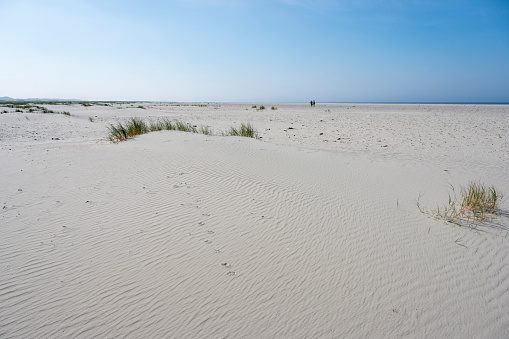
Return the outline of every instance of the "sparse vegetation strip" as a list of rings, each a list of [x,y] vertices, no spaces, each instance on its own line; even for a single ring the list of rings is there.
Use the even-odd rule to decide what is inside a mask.
[[[70,112],[66,111],[54,111],[42,106],[37,105],[30,103],[7,102],[2,102],[4,103],[0,103],[0,106],[5,107],[11,108],[15,108],[15,113],[33,113],[54,114],[62,114],[70,116]],[[3,109],[2,113],[12,113]],[[44,102],[44,104],[50,104],[45,102]],[[50,103],[53,104],[55,103]]]
[[[183,132],[200,133],[206,135],[213,135],[212,130],[207,126],[202,126],[198,127],[179,120],[171,120],[167,118],[147,122],[141,118],[137,117],[132,117],[123,122],[118,122],[115,124],[111,124],[108,128],[108,139],[112,142],[119,142],[133,137],[137,135],[155,131],[168,130],[185,131]],[[257,132],[250,123],[242,123],[239,128],[232,127],[225,133],[222,135],[235,136],[239,136],[257,138],[258,136]]]

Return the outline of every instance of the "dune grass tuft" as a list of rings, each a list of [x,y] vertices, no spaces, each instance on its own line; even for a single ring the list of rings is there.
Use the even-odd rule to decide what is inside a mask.
[[[165,118],[159,120],[146,122],[142,118],[136,117],[132,117],[123,122],[117,122],[117,124],[111,124],[108,128],[109,132],[108,136],[108,140],[112,142],[119,142],[140,134],[144,134],[150,132],[165,130],[172,130],[203,134],[206,135],[212,135],[212,131],[210,127],[206,126],[202,126],[198,127],[179,120],[172,120]],[[244,124],[243,122],[239,128],[231,127],[227,133],[223,133],[223,135],[234,136],[239,136],[257,138],[257,132],[250,123]]]
[[[461,225],[465,222],[482,222],[492,218],[497,215],[501,203],[503,199],[503,193],[492,186],[488,186],[479,182],[474,181],[465,187],[460,187],[459,197],[456,193],[454,186],[451,185],[452,194],[449,193],[448,203],[443,206],[431,211],[423,210],[419,202],[421,195],[417,201],[417,206],[422,213],[429,214],[435,218],[459,225]]]
[[[123,123],[119,122],[115,125],[111,124],[109,127],[109,140],[113,142],[118,142],[133,137],[137,135],[146,133],[150,131],[150,127],[143,119],[136,117],[132,117]]]
[[[123,122],[119,122],[116,124],[111,124],[108,128],[109,131],[108,138],[111,142],[117,142],[122,141],[140,134],[144,134],[150,132],[165,130],[174,130],[195,133],[200,133],[208,135],[212,134],[211,128],[203,126],[198,130],[194,125],[177,120],[173,121],[167,118],[154,121],[145,122],[142,118],[133,117]]]
[[[210,127],[206,126],[201,126],[199,130],[199,133],[206,135],[212,135],[212,131]]]
[[[117,142],[125,140],[133,136],[128,134],[127,129],[120,121],[116,125],[110,124],[109,128],[108,126],[109,132],[108,139],[112,142]]]
[[[256,138],[258,137],[258,133],[250,123],[241,123],[241,124],[239,128],[231,127],[229,131],[225,134],[227,135],[232,136],[238,136]]]
[[[136,117],[132,117],[128,122],[127,127],[129,135],[137,135],[146,133],[149,131],[149,127],[142,118]]]
[[[187,132],[197,133],[197,129],[195,127],[188,123],[185,123],[181,121],[175,121],[175,130]]]
[[[151,126],[151,131],[170,130],[175,130],[175,123],[171,121],[171,120],[167,118],[163,118],[162,120],[159,120],[155,122],[151,122],[150,128]]]

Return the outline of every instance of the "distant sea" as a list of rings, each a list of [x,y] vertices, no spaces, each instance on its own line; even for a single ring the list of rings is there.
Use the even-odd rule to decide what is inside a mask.
[[[319,102],[322,103],[348,103],[369,104],[424,104],[422,105],[429,104],[438,104],[471,105],[509,105],[509,102],[363,102],[349,101],[347,102]]]

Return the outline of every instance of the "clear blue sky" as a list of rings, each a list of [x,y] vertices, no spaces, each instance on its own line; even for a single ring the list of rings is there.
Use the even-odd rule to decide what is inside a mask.
[[[339,101],[362,102],[509,102],[509,0],[176,0],[144,1],[70,0],[18,1],[0,0],[0,96],[16,97],[77,98],[87,100],[137,100],[271,102]]]

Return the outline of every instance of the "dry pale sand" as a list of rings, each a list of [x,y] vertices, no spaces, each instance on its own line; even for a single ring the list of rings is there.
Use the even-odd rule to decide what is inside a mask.
[[[0,266],[0,338],[37,338],[74,337],[277,338],[413,337],[420,338],[506,338],[509,332],[509,203],[502,203],[503,216],[474,228],[443,223],[420,213],[414,202],[422,194],[421,204],[432,208],[447,201],[448,185],[466,184],[471,180],[481,180],[509,194],[509,105],[412,105],[318,104],[314,109],[303,104],[264,104],[269,109],[257,111],[248,104],[211,104],[204,106],[147,103],[106,106],[47,106],[58,111],[70,111],[72,115],[14,113],[0,114],[1,209]],[[114,145],[105,141],[108,123],[130,116],[179,118],[197,125],[208,125],[217,133],[241,122],[252,122],[263,139],[214,136],[168,131],[150,133]]]

